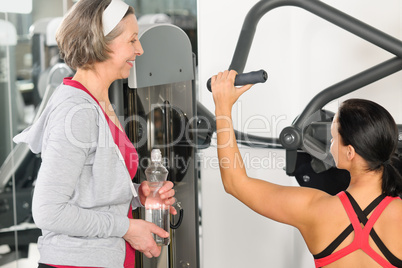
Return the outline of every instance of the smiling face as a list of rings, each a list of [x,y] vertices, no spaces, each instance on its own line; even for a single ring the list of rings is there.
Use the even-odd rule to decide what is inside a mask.
[[[137,20],[135,16],[131,14],[127,16],[119,23],[119,27],[122,27],[123,31],[120,35],[113,40],[109,46],[112,52],[109,59],[107,61],[109,68],[108,68],[115,78],[116,79],[123,79],[129,77],[130,70],[133,66],[136,57],[142,55],[144,51],[138,38],[138,32],[139,30]]]

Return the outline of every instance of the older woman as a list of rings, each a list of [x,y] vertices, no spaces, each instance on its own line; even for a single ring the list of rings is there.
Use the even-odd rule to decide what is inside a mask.
[[[42,231],[42,235],[39,239],[40,262],[39,267],[134,267],[134,249],[141,251],[148,257],[159,256],[161,248],[153,241],[152,233],[165,238],[169,236],[167,232],[153,224],[142,220],[132,219],[132,209],[143,205],[150,190],[147,184],[133,185],[132,179],[136,172],[138,163],[138,157],[135,149],[127,137],[110,103],[108,92],[109,86],[117,79],[127,78],[137,56],[144,53],[138,38],[138,24],[132,8],[120,0],[79,0],[66,16],[59,29],[56,38],[62,56],[67,64],[76,71],[74,77],[66,78],[53,95],[46,108],[37,122],[20,134],[15,137],[14,141],[28,143],[32,151],[41,154],[42,162],[35,188],[33,199],[33,216],[36,224]],[[169,206],[175,202],[172,182],[167,182],[160,190],[161,196]]]
[[[281,186],[264,181],[248,177],[244,166],[234,162],[241,158],[232,127],[231,110],[238,97],[252,86],[248,85],[238,88],[234,87],[235,71],[225,71],[211,78],[212,91],[216,107],[218,150],[222,180],[226,191],[260,214],[274,220],[294,226],[299,229],[310,251],[314,255],[316,267],[329,267],[333,268],[356,267],[366,268],[377,267],[402,267],[402,229],[400,225],[402,221],[402,178],[395,166],[401,164],[395,155],[398,141],[398,130],[392,117],[383,107],[371,101],[356,99],[348,100],[341,104],[334,118],[331,129],[332,138],[331,145],[331,152],[338,168],[350,171],[351,180],[347,191],[332,196],[318,190],[309,188]]]

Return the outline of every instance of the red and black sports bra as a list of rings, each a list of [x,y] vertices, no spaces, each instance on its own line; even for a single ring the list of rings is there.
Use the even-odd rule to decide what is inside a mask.
[[[363,250],[368,255],[383,267],[389,268],[402,267],[402,261],[392,254],[381,240],[373,228],[373,226],[383,211],[392,200],[401,198],[397,197],[393,197],[382,195],[378,197],[363,211],[351,195],[347,191],[338,193],[338,195],[346,211],[351,223],[328,247],[318,254],[314,255],[315,263],[316,267],[322,267],[334,262],[347,255],[359,249]],[[333,252],[348,236],[353,231],[355,232],[355,236],[353,242],[344,248],[334,253]],[[385,259],[372,249],[369,245],[369,235],[371,237],[386,259]],[[366,217],[374,210],[369,219]],[[365,226],[361,228],[361,222]]]

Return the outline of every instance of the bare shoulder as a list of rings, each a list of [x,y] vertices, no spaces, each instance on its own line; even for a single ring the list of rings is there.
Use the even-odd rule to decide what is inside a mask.
[[[400,199],[395,199],[397,200],[393,200],[388,206],[384,212],[387,218],[388,218],[393,221],[400,222],[398,223],[402,222],[402,200]]]
[[[373,226],[382,240],[387,247],[397,258],[402,259],[402,245],[399,239],[394,238],[402,236],[402,228],[399,227],[402,221],[402,200],[396,199],[391,202],[386,208],[383,213],[378,219],[378,223]]]
[[[378,229],[380,233],[390,236],[389,239],[390,240],[394,239],[394,236],[400,237],[402,234],[402,229],[400,228],[400,224],[402,221],[402,200],[398,199],[392,201],[385,209],[381,215],[378,220],[378,224],[374,225],[374,228]],[[402,243],[400,246],[402,250]]]
[[[341,201],[337,195],[328,195],[330,194],[322,193],[324,194],[320,194],[316,195],[316,199],[317,209],[321,211],[323,213],[327,212],[329,213],[333,213],[334,211],[335,210],[342,209]]]
[[[331,222],[337,222],[341,217],[338,216],[343,213],[344,209],[338,196],[334,195],[330,195],[322,191],[311,191],[310,196],[312,197],[310,201],[309,210],[310,221],[308,223],[309,226],[328,226],[328,220]]]
[[[314,212],[308,225],[301,229],[299,229],[302,233],[309,248],[312,253],[316,254],[320,252],[328,246],[350,223],[346,212],[338,196],[333,196],[325,193],[323,194],[318,194],[313,206]]]

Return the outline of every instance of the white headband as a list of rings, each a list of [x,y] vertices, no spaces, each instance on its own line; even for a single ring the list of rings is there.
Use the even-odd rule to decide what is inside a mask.
[[[104,11],[102,16],[103,30],[104,36],[105,36],[111,32],[117,25],[119,23],[126,13],[129,7],[129,5],[128,5],[121,0],[112,0],[111,2]]]

